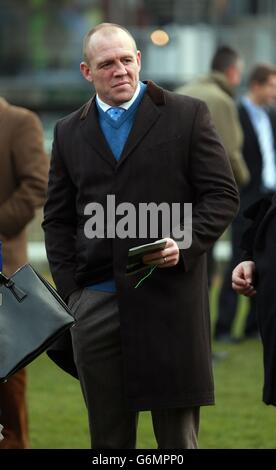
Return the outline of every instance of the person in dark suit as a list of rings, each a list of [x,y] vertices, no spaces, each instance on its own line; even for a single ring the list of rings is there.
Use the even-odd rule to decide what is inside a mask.
[[[236,293],[244,295],[250,298],[256,298],[258,324],[263,346],[264,379],[263,394],[263,400],[266,404],[270,404],[276,406],[276,292],[275,288],[276,268],[276,194],[264,197],[247,210],[247,215],[251,220],[251,224],[245,233],[243,239],[243,261],[236,266],[232,274],[232,286]]]
[[[214,404],[213,383],[211,362],[206,253],[232,220],[238,208],[238,193],[228,159],[215,131],[205,104],[198,100],[166,91],[150,81],[140,82],[141,54],[129,32],[119,25],[103,23],[89,31],[84,40],[84,60],[81,64],[81,73],[96,88],[96,95],[80,109],[58,122],[55,130],[48,193],[43,224],[48,257],[53,277],[59,292],[71,308],[77,322],[72,331],[74,357],[88,413],[93,448],[135,448],[138,410],[151,410],[155,435],[159,448],[196,448],[200,406]],[[163,203],[169,208],[169,221],[173,204],[193,203],[192,241],[184,247],[172,227],[167,234],[165,248],[142,258],[151,273],[139,288],[135,288],[141,277],[140,272],[128,277],[125,273],[129,248],[165,237],[159,218],[154,235],[145,229],[145,219],[140,218],[142,207],[149,204],[159,206]],[[114,200],[114,211],[108,208],[108,197]],[[180,227],[186,226],[186,220],[181,212]]]
[[[276,93],[276,69],[270,65],[259,64],[254,67],[250,73],[248,94],[242,98],[239,107],[239,114],[244,136],[243,155],[250,173],[250,182],[241,189],[240,198],[240,211],[232,225],[232,257],[230,265],[226,272],[219,298],[218,316],[215,328],[215,339],[222,341],[232,341],[231,331],[237,308],[238,297],[231,287],[231,277],[233,269],[238,263],[241,257],[241,251],[240,244],[242,235],[247,226],[247,222],[243,215],[245,209],[262,197],[269,197],[276,189],[276,159],[274,133],[273,125],[266,107],[272,104]],[[259,335],[256,317],[256,297],[251,297],[249,303],[249,310],[246,321],[244,333],[244,338],[254,338]]]

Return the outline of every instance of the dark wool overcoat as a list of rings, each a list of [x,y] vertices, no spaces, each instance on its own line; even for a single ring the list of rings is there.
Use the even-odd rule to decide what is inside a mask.
[[[257,318],[263,345],[264,378],[263,397],[263,402],[276,406],[276,291],[275,287],[276,271],[276,192],[273,197],[264,197],[245,211],[245,214],[252,220],[252,224],[245,234],[243,241],[243,247],[246,249],[244,258],[254,260],[256,267],[255,280],[257,308]]]
[[[126,400],[131,409],[147,409],[205,405],[213,403],[214,399],[210,344],[210,327],[206,262],[206,253],[233,219],[238,209],[238,193],[228,159],[215,131],[206,105],[201,101],[166,91],[149,82],[147,90],[137,111],[134,123],[120,159],[116,161],[100,129],[94,98],[82,108],[59,122],[56,127],[50,176],[48,200],[45,209],[44,226],[48,256],[53,276],[60,294],[65,298],[76,289],[114,276],[117,285],[124,364]],[[84,224],[90,216],[84,215],[86,205],[92,202],[105,203],[107,194],[116,196],[116,205],[126,202],[131,203],[137,208],[139,203],[193,203],[192,245],[187,249],[181,249],[180,260],[176,267],[156,270],[138,289],[133,288],[142,275],[125,276],[128,248],[152,241],[150,237],[142,239],[132,238],[109,238],[87,239],[84,234]]]

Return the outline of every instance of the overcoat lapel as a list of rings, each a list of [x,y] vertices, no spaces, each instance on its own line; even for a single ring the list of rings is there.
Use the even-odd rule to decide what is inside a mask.
[[[250,118],[247,110],[243,104],[241,104],[240,107],[240,112],[241,120],[242,118],[244,124],[245,130],[248,134],[248,138],[256,142],[255,143],[255,144],[259,150],[260,154],[261,152],[261,151],[258,138],[255,130],[253,126],[252,122]]]
[[[85,139],[102,158],[114,168],[116,167],[116,160],[101,130],[99,123],[98,114],[94,97],[87,103],[82,113],[80,118],[81,122],[80,123],[81,131],[83,134]]]
[[[161,113],[159,105],[165,104],[164,94],[162,89],[149,81],[148,84],[148,88],[137,111],[134,124],[125,145],[121,156],[118,162],[116,160],[100,128],[95,100],[95,96],[86,104],[80,118],[81,122],[81,129],[87,142],[88,142],[101,157],[113,167],[120,166],[127,158],[148,132],[158,119]]]
[[[134,124],[125,145],[121,156],[118,162],[118,167],[122,164],[140,142],[143,138],[148,132],[158,119],[160,115],[160,111],[158,107],[152,100],[148,94],[146,93],[137,111]]]

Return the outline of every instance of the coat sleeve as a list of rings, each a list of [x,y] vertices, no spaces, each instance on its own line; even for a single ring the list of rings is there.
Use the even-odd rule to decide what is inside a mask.
[[[244,232],[242,236],[240,246],[242,250],[242,254],[241,261],[248,260],[253,260],[253,249],[255,242],[257,232],[264,219],[266,214],[271,206],[272,202],[272,196],[264,196],[250,206],[245,210],[243,214],[245,218],[250,220],[251,222],[247,229]]]
[[[224,149],[218,138],[207,107],[203,102],[200,102],[196,114],[193,129],[190,153],[189,176],[194,189],[194,198],[192,210],[192,242],[189,248],[180,250],[183,258],[185,269],[189,271],[197,261],[198,257],[210,249],[234,218],[239,208],[239,197],[237,188],[229,161]]]
[[[58,124],[55,129],[51,163],[49,176],[48,195],[44,210],[44,220],[42,226],[44,230],[47,255],[52,275],[58,291],[65,300],[68,295],[79,287],[75,281],[76,256],[75,243],[76,238],[77,216],[75,208],[76,190],[74,185],[67,170],[59,144],[58,133]]]
[[[41,124],[37,116],[29,111],[25,110],[16,115],[14,130],[11,139],[12,144],[11,153],[15,176],[18,183],[17,187],[13,193],[0,206],[0,231],[1,235],[8,239],[17,235],[35,215],[35,210],[43,205],[45,201],[47,188],[49,160],[44,151],[43,144],[43,133]]]

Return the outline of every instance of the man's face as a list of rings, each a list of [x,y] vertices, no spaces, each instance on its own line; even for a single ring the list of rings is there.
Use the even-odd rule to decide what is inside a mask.
[[[229,66],[225,73],[226,76],[231,87],[235,88],[239,86],[241,82],[244,65],[241,59],[238,59],[234,65]]]
[[[141,66],[141,56],[140,52],[135,50],[135,46],[130,37],[125,31],[118,29],[108,30],[110,31],[101,30],[97,31],[90,39],[87,49],[87,55],[89,59],[89,64],[82,62],[80,67],[82,73],[86,79],[94,84],[97,93],[103,101],[111,106],[119,106],[124,102],[129,101],[135,93],[139,79],[139,74]]]
[[[275,102],[276,94],[276,75],[270,75],[267,80],[264,84],[255,84],[255,94],[256,94],[259,105],[264,106],[268,106],[272,104]]]

